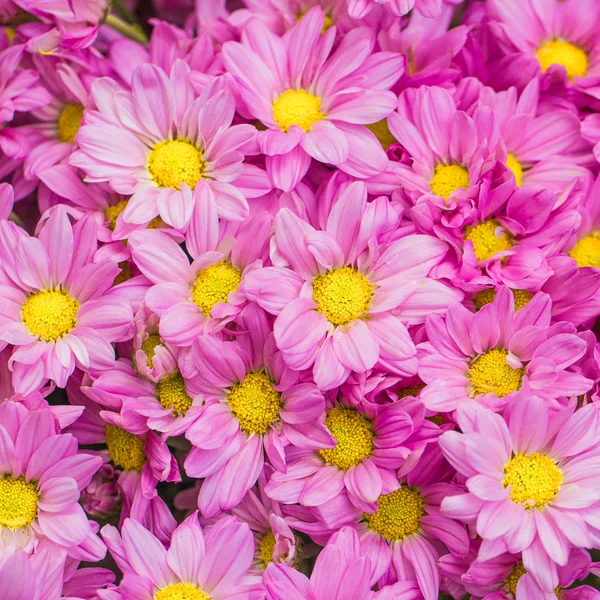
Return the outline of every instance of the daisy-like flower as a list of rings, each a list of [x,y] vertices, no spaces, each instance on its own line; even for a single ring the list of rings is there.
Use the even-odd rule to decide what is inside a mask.
[[[319,419],[323,415],[325,404],[322,394],[313,383],[299,383],[298,375],[284,364],[268,329],[265,312],[258,308],[245,322],[248,333],[239,337],[237,342],[225,342],[210,336],[199,336],[195,342],[192,356],[199,374],[198,378],[206,403],[197,413],[195,421],[187,430],[186,437],[194,446],[185,460],[185,469],[188,476],[205,479],[198,498],[198,505],[203,515],[208,518],[237,506],[246,493],[256,482],[263,468],[265,453],[276,468],[285,472],[286,466],[284,448],[289,443],[298,448],[326,447],[333,445],[332,439]]]
[[[540,79],[534,78],[519,95],[513,86],[505,91],[495,92],[490,88],[481,85],[476,102],[467,112],[471,112],[478,107],[486,106],[492,109],[497,117],[500,129],[501,143],[496,155],[513,173],[517,187],[532,186],[547,188],[559,194],[568,191],[574,180],[589,176],[589,170],[577,163],[581,160],[574,152],[581,141],[580,122],[576,114],[566,110],[550,110],[538,115]]]
[[[299,503],[304,506],[321,507],[322,513],[329,510],[329,503],[336,503],[341,493],[345,493],[351,504],[363,511],[374,511],[386,479],[392,476],[395,469],[399,468],[411,451],[403,444],[413,432],[414,426],[411,418],[403,409],[401,401],[385,405],[368,405],[353,407],[343,397],[337,398],[328,398],[325,424],[335,441],[334,447],[322,446],[317,449],[308,449],[302,452],[294,451],[294,460],[290,462],[286,471],[274,473],[266,487],[267,494],[274,500],[288,504]]]
[[[362,18],[368,14],[375,6],[382,5],[386,7],[393,16],[401,16],[407,14],[413,9],[421,15],[425,17],[437,19],[441,15],[444,2],[454,5],[460,4],[463,0],[347,0],[349,14],[354,18]]]
[[[586,342],[576,335],[575,326],[565,323],[550,327],[551,305],[549,297],[542,293],[537,294],[515,314],[515,295],[507,288],[502,288],[491,303],[485,305],[475,315],[459,303],[450,307],[445,316],[432,316],[427,319],[426,328],[429,341],[423,346],[427,354],[419,362],[419,376],[427,384],[419,396],[427,408],[437,412],[451,412],[467,400],[469,404],[473,398],[494,410],[501,410],[523,389],[530,389],[536,394],[550,400],[567,396],[584,394],[594,383],[572,367],[586,352]]]
[[[457,418],[462,433],[450,431],[440,437],[440,446],[448,460],[466,480],[467,493],[449,496],[442,500],[442,513],[460,519],[473,526],[483,541],[480,553],[487,552],[489,557],[507,551],[513,554],[522,552],[523,567],[543,590],[551,593],[559,584],[557,565],[566,566],[571,548],[590,547],[597,536],[597,520],[600,489],[594,475],[599,450],[597,443],[600,421],[597,406],[592,403],[574,412],[574,404],[551,414],[547,402],[537,396],[525,395],[511,407],[506,421],[499,415],[476,403],[465,404],[458,409]]]
[[[270,563],[287,564],[297,569],[300,561],[300,551],[302,547],[302,540],[292,530],[279,504],[268,497],[264,490],[265,485],[274,469],[269,465],[265,465],[255,489],[249,491],[241,502],[232,511],[241,521],[249,524],[255,539],[255,552],[253,564],[251,568],[252,572],[263,573]]]
[[[387,172],[369,180],[369,192],[400,195],[408,205],[431,204],[442,212],[465,211],[479,194],[483,175],[493,166],[494,152],[498,137],[493,114],[487,108],[472,117],[458,108],[450,92],[438,86],[403,90],[398,101],[398,110],[389,115],[387,122],[392,135],[403,147],[411,160],[408,165],[403,162],[390,162]]]
[[[365,183],[356,182],[341,188],[322,231],[317,230],[286,208],[280,210],[275,220],[275,239],[278,255],[277,266],[257,270],[249,275],[244,285],[246,296],[277,316],[274,327],[275,339],[288,365],[297,371],[312,367],[314,380],[322,390],[332,389],[342,384],[352,371],[363,373],[378,363],[401,377],[415,374],[416,349],[404,325],[422,323],[427,314],[443,310],[461,297],[460,293],[428,277],[432,268],[442,262],[447,250],[446,244],[437,238],[424,235],[408,235],[387,245],[377,243],[381,224],[375,213],[386,214],[392,219],[397,218],[387,199],[382,197],[368,205]]]
[[[131,238],[133,260],[142,272],[155,285],[146,293],[145,302],[149,309],[160,318],[159,327],[160,336],[167,343],[180,347],[189,347],[197,336],[218,331],[237,316],[247,302],[243,284],[252,271],[261,267],[268,257],[268,245],[272,218],[268,213],[262,212],[244,223],[243,227],[234,226],[231,230],[220,229],[215,200],[209,197],[201,200],[197,203],[186,239],[186,247],[193,260],[191,265],[186,254],[170,236],[156,231],[138,232]]]
[[[194,205],[201,196],[215,196],[219,215],[224,218],[238,220],[248,217],[248,205],[245,197],[235,184],[242,171],[243,155],[239,149],[254,137],[255,131],[251,125],[231,125],[236,105],[221,79],[214,79],[198,97],[191,83],[189,66],[179,59],[174,63],[169,76],[158,66],[145,64],[137,69],[133,76],[131,92],[119,89],[117,82],[109,78],[97,79],[92,86],[92,97],[99,110],[88,112],[77,139],[80,148],[69,161],[87,173],[87,181],[98,182],[107,181],[116,192],[131,197],[123,212],[123,221],[135,224],[146,224],[159,215],[164,222],[177,229],[186,228],[192,216]]]
[[[373,134],[364,126],[384,119],[395,109],[396,99],[390,88],[402,72],[402,56],[390,53],[372,53],[375,40],[371,31],[365,28],[358,28],[346,34],[335,51],[330,53],[336,31],[334,26],[323,33],[325,13],[316,5],[280,39],[257,19],[250,20],[244,29],[241,43],[229,42],[223,45],[223,58],[226,70],[234,76],[247,112],[264,125],[266,131],[259,131],[257,139],[261,152],[266,155],[266,169],[275,186],[285,191],[291,191],[307,172],[312,158],[323,163],[331,164],[356,177],[370,177],[385,170],[388,160],[383,150]]]
[[[532,0],[521,3],[516,0],[492,0],[487,4],[490,20],[489,27],[501,51],[501,56],[492,67],[493,79],[499,89],[516,84],[521,90],[535,77],[541,77],[542,90],[559,83],[564,87],[561,95],[568,95],[578,102],[589,103],[597,108],[600,89],[600,48],[598,44],[598,32],[600,28],[600,10],[595,0],[548,0],[541,8]]]
[[[289,566],[273,563],[268,566],[264,579],[268,600],[346,600],[350,598],[354,600],[418,600],[422,596],[417,586],[411,582],[402,582],[387,586],[377,592],[372,592],[373,568],[371,561],[360,552],[360,544],[356,532],[347,526],[333,535],[325,548],[318,556],[310,578]]]
[[[0,403],[0,441],[2,461],[0,461],[0,537],[3,545],[13,544],[18,549],[30,550],[36,545],[36,539],[43,537],[67,551],[85,543],[94,533],[82,508],[79,503],[80,493],[90,482],[94,474],[101,466],[102,460],[98,457],[78,452],[77,442],[72,435],[57,433],[57,421],[50,410],[39,410],[30,413],[22,404],[14,402]]]
[[[15,391],[26,394],[40,388],[47,379],[53,380],[61,387],[65,386],[76,365],[84,369],[99,369],[114,361],[114,352],[110,342],[131,338],[133,331],[133,317],[131,305],[119,298],[106,295],[119,271],[117,264],[109,259],[94,262],[94,254],[97,247],[95,223],[86,218],[72,226],[63,207],[56,207],[36,237],[30,237],[21,229],[6,221],[0,221],[0,247],[2,254],[2,266],[8,278],[7,285],[0,285],[0,298],[3,305],[3,313],[0,317],[0,339],[16,346],[10,359]]]
[[[237,521],[235,517],[226,517],[203,533],[195,513],[178,526],[173,533],[168,549],[149,531],[134,519],[126,519],[120,533],[114,526],[106,525],[102,530],[102,535],[113,557],[124,574],[123,581],[117,589],[123,599],[150,600],[225,600],[229,598],[243,598],[249,600],[261,600],[264,596],[264,589],[259,580],[248,575],[254,551],[253,537],[248,525]]]

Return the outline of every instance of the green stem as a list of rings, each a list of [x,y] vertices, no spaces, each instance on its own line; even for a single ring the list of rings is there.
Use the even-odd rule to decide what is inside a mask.
[[[106,17],[105,24],[111,27],[122,34],[126,37],[141,44],[145,44],[148,42],[148,38],[139,26],[131,25],[127,23],[118,17],[112,14],[110,14]]]
[[[126,8],[120,0],[112,0],[112,4],[120,14],[124,20],[130,23],[136,23],[137,21],[135,14]]]

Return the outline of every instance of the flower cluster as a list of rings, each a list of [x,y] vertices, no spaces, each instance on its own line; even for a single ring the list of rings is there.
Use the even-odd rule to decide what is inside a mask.
[[[0,600],[45,600],[599,600],[600,522],[600,1],[585,0],[0,0]]]

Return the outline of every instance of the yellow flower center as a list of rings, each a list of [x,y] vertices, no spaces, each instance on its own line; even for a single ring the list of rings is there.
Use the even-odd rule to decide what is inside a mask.
[[[129,262],[127,261],[122,261],[117,264],[121,270],[114,280],[113,285],[114,286],[118,285],[133,278],[134,275],[131,269]]]
[[[114,465],[122,469],[140,471],[146,461],[146,457],[144,451],[144,442],[141,438],[114,425],[108,424],[106,427],[106,444],[111,458]]]
[[[242,274],[240,270],[235,267],[228,261],[222,261],[209,267],[198,274],[192,288],[192,295],[194,303],[199,307],[204,315],[209,316],[214,305],[221,302],[227,302],[229,294],[237,290],[242,278]]]
[[[157,187],[179,189],[181,184],[186,183],[192,191],[203,176],[205,163],[202,159],[202,151],[198,148],[187,138],[172,140],[165,140],[155,144],[148,156],[148,170]]]
[[[370,529],[390,541],[398,541],[419,531],[421,518],[425,513],[423,507],[424,501],[418,491],[408,486],[404,486],[393,492],[379,497],[377,511],[373,514],[364,513],[363,517]]]
[[[496,231],[500,226],[498,221],[493,218],[478,224],[474,227],[468,226],[465,231],[464,239],[472,241],[475,255],[478,261],[482,261],[487,260],[497,253],[503,251],[509,250],[513,244],[512,236],[506,230],[502,230],[498,235]]]
[[[265,568],[267,567],[269,563],[273,562],[273,557],[274,549],[276,541],[274,533],[270,529],[262,538],[260,544],[259,550],[260,558],[263,563]]]
[[[373,440],[374,432],[372,422],[362,414],[351,408],[338,406],[327,411],[325,424],[336,441],[336,446],[331,449],[320,450],[319,454],[329,464],[343,470],[347,470],[359,464],[364,459],[369,458],[374,448]]]
[[[426,417],[426,421],[427,420],[439,426],[441,426],[445,424],[445,420],[443,416],[444,415],[438,414],[435,415],[430,417]]]
[[[452,193],[458,189],[465,189],[469,187],[469,174],[466,168],[457,164],[448,165],[438,164],[435,168],[434,176],[430,183],[431,190],[435,194],[442,197],[447,201]]]
[[[367,124],[366,126],[377,138],[381,144],[383,148],[387,150],[391,145],[397,142],[396,138],[393,135],[389,129],[387,118],[372,124]]]
[[[167,587],[157,591],[154,596],[154,600],[211,600],[211,596],[206,593],[196,586],[192,584],[181,582],[168,585]]]
[[[227,397],[227,402],[233,414],[239,421],[241,431],[248,435],[255,434],[264,434],[279,416],[281,405],[281,394],[274,389],[273,384],[269,377],[261,372],[247,373],[242,382],[234,385]]]
[[[425,384],[419,384],[400,389],[396,392],[399,399],[409,397],[417,397],[420,392],[425,386]]]
[[[473,396],[480,394],[494,393],[499,397],[503,397],[520,389],[522,380],[523,372],[523,368],[515,369],[508,364],[507,359],[508,351],[504,349],[499,349],[495,348],[481,355],[471,364],[468,376],[471,382],[473,390]]]
[[[374,289],[365,276],[352,267],[346,266],[339,269],[331,270],[325,274],[315,276],[313,283],[313,299],[317,304],[319,311],[325,314],[330,323],[337,325],[343,325],[360,318],[364,317],[369,308]]]
[[[143,341],[141,345],[141,349],[147,357],[147,364],[151,369],[153,365],[152,360],[155,354],[155,350],[157,346],[161,345],[161,337],[157,334],[151,334],[147,339]]]
[[[81,104],[66,104],[62,110],[58,120],[58,136],[60,141],[64,143],[73,143],[76,136],[79,130],[83,116],[84,108]]]
[[[523,174],[524,171],[522,165],[517,161],[515,157],[512,153],[508,153],[506,162],[506,166],[511,170],[515,177],[517,187],[520,187],[522,182]]]
[[[326,13],[324,19],[324,24],[321,30],[321,33],[325,33],[327,30],[333,26],[333,20],[329,13]],[[296,22],[300,22],[305,15],[307,13],[303,12],[299,12],[296,18]]]
[[[38,506],[37,504],[39,496],[37,486],[27,481],[23,475],[13,478],[10,474],[5,474],[0,479],[0,525],[15,530],[32,524],[38,513]]]
[[[588,70],[588,57],[585,51],[579,47],[566,41],[555,39],[541,46],[536,52],[536,56],[541,66],[542,73],[555,64],[565,66],[569,80],[575,77],[582,77],[586,75]]]
[[[479,310],[484,306],[493,302],[496,296],[496,292],[494,288],[489,288],[476,293],[474,299],[475,307]],[[511,289],[514,299],[515,312],[519,311],[522,308],[532,299],[532,294],[525,290]]]
[[[172,375],[163,378],[156,384],[156,389],[159,402],[165,409],[173,409],[173,416],[185,415],[191,406],[193,401],[187,394],[185,387],[184,380],[181,374],[178,372]]]
[[[514,567],[510,574],[506,577],[505,584],[505,589],[516,597],[516,591],[517,585],[521,577],[527,572],[521,561],[519,561]]]
[[[540,509],[552,501],[560,489],[563,479],[562,473],[558,466],[548,457],[539,453],[529,455],[517,454],[505,465],[503,484],[505,488],[511,487],[510,498],[515,503],[524,503],[528,509],[534,507]]]
[[[580,239],[569,253],[569,254],[577,263],[578,267],[593,267],[600,268],[600,230],[594,230],[584,238]]]
[[[281,94],[274,102],[272,107],[274,120],[276,121],[282,131],[287,132],[290,127],[294,125],[298,126],[307,132],[311,131],[312,125],[316,122],[321,120],[325,117],[325,113],[321,112],[321,98],[310,93],[303,89],[298,90],[288,90]]]
[[[54,341],[68,333],[76,326],[76,318],[80,305],[77,301],[72,299],[68,292],[58,289],[41,291],[29,296],[22,308],[21,314],[23,322],[27,327],[32,336],[39,335],[44,341]]]
[[[127,200],[121,200],[118,204],[109,206],[105,211],[105,217],[108,222],[108,226],[111,231],[114,231],[118,216],[124,211],[127,206],[128,202]]]

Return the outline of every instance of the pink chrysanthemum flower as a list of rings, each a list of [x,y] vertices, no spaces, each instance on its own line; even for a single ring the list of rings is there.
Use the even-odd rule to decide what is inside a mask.
[[[384,5],[390,12],[393,16],[401,16],[407,14],[413,9],[421,15],[430,18],[439,18],[445,1],[453,5],[460,4],[463,0],[347,0],[349,14],[354,18],[362,18],[368,14],[375,6]]]
[[[332,436],[334,444],[324,444],[316,449],[308,449],[302,452],[294,451],[292,459],[285,472],[274,472],[265,490],[272,499],[288,504],[299,503],[304,506],[321,507],[324,512],[328,511],[328,503],[336,502],[340,494],[344,492],[351,504],[363,511],[373,511],[385,481],[400,467],[411,451],[403,444],[413,434],[414,426],[411,418],[403,409],[401,402],[384,405],[369,405],[353,407],[343,397],[328,399],[325,424]]]
[[[84,369],[101,368],[113,360],[114,352],[110,342],[131,338],[133,331],[133,317],[131,305],[119,298],[106,295],[119,271],[118,265],[109,259],[93,263],[96,244],[96,224],[85,218],[72,226],[63,207],[56,207],[36,238],[30,237],[21,229],[6,221],[0,221],[0,246],[2,253],[2,267],[9,279],[9,284],[0,286],[0,296],[3,306],[3,314],[0,318],[0,339],[15,346],[11,360],[14,388],[25,395],[37,389],[49,378],[63,388],[76,365]]]
[[[43,537],[67,551],[85,543],[87,539],[95,535],[79,502],[81,491],[89,484],[94,474],[101,466],[102,460],[98,457],[78,452],[77,442],[72,435],[58,433],[58,422],[49,410],[29,411],[19,403],[6,402],[0,405],[0,506],[0,537],[3,545],[13,544],[19,549],[31,549],[35,544],[35,540]]]
[[[203,533],[198,522],[197,513],[188,518],[174,530],[168,549],[149,531],[134,519],[127,519],[119,532],[115,527],[108,525],[102,529],[102,535],[114,558],[124,575],[123,581],[117,589],[124,600],[174,600],[182,598],[197,600],[225,600],[229,598],[243,598],[249,600],[259,600],[265,596],[261,581],[248,575],[254,551],[253,536],[247,524],[238,522],[234,517],[224,518]]]
[[[552,85],[556,88],[559,82],[563,87],[562,94],[572,97],[578,103],[589,103],[598,108],[598,95],[600,91],[600,47],[597,42],[600,29],[600,12],[598,4],[593,0],[549,0],[540,6],[533,0],[522,2],[518,0],[491,0],[487,5],[490,19],[489,27],[502,54],[493,66],[493,81],[500,88],[516,84],[521,90],[535,77],[541,76],[541,87],[546,90]]]
[[[314,7],[280,39],[257,19],[250,20],[244,29],[241,43],[229,42],[223,45],[223,58],[226,69],[235,77],[246,111],[266,127],[266,131],[259,131],[257,139],[261,152],[266,155],[266,169],[275,186],[285,191],[291,191],[307,172],[312,158],[323,163],[331,164],[356,177],[370,177],[385,170],[388,160],[376,137],[363,125],[375,123],[388,116],[395,109],[396,99],[389,89],[402,72],[402,56],[390,53],[373,53],[374,39],[372,32],[365,28],[355,29],[344,36],[335,52],[331,53],[336,30],[333,26],[323,33],[325,15],[321,7]]]
[[[264,579],[268,600],[346,600],[350,598],[354,600],[419,600],[422,596],[417,586],[411,582],[402,582],[387,586],[377,592],[372,592],[373,578],[373,564],[362,552],[357,533],[347,526],[334,534],[327,545],[317,558],[310,578],[287,565],[271,564],[267,569]]]
[[[166,235],[153,231],[135,233],[130,242],[134,261],[141,271],[155,285],[146,293],[145,302],[151,311],[160,317],[159,331],[162,339],[175,346],[189,347],[198,335],[218,331],[238,315],[245,305],[244,282],[252,271],[260,268],[268,256],[268,245],[272,218],[268,213],[262,212],[244,223],[243,227],[236,224],[231,228],[220,229],[215,200],[208,198],[197,203],[186,239],[186,247],[193,260],[191,265],[186,254],[174,240]]]
[[[0,186],[0,220],[4,220],[8,219],[11,214],[13,208],[14,202],[14,191],[12,186],[8,183],[2,183]]]
[[[238,220],[248,217],[248,203],[234,182],[241,175],[243,157],[239,149],[253,138],[255,129],[249,125],[231,125],[235,109],[234,101],[221,79],[214,79],[198,97],[190,81],[190,68],[182,61],[175,61],[169,77],[156,65],[145,64],[134,72],[131,92],[120,89],[115,81],[109,78],[97,79],[92,88],[92,97],[99,110],[87,112],[85,124],[81,127],[77,139],[80,148],[71,159],[71,163],[87,172],[87,181],[98,182],[107,181],[117,193],[131,196],[123,212],[125,222],[144,225],[159,215],[164,222],[177,229],[185,229],[191,219],[194,206],[200,197],[215,196],[219,215],[224,218]]]
[[[255,551],[253,564],[251,568],[252,572],[263,573],[270,563],[285,564],[297,568],[300,562],[300,552],[302,548],[302,540],[292,530],[279,504],[268,497],[263,489],[274,468],[269,465],[265,465],[254,490],[250,490],[239,505],[231,511],[243,522],[247,522],[253,533],[255,541]]]
[[[470,96],[476,98],[476,102],[467,111],[471,113],[478,107],[489,107],[497,117],[500,130],[501,142],[496,155],[513,173],[517,187],[530,186],[547,188],[559,194],[568,191],[574,180],[589,176],[589,170],[579,164],[581,158],[575,153],[581,141],[580,122],[576,114],[563,109],[549,110],[539,115],[539,79],[532,80],[519,95],[513,86],[505,91],[496,92],[471,79],[466,87]]]
[[[332,389],[343,383],[352,371],[362,373],[378,364],[398,375],[409,376],[415,373],[416,349],[404,325],[422,323],[427,314],[441,311],[461,297],[460,293],[428,277],[431,270],[442,261],[447,251],[447,244],[436,238],[424,235],[408,235],[387,245],[378,244],[381,223],[376,214],[397,218],[386,197],[367,204],[366,187],[361,181],[343,187],[330,213],[323,231],[317,230],[286,208],[280,210],[275,220],[276,266],[257,270],[248,277],[244,287],[247,296],[277,317],[274,327],[275,339],[288,365],[297,371],[312,367],[314,380],[322,390]]]
[[[198,506],[206,518],[237,506],[246,493],[256,482],[263,468],[265,454],[277,469],[285,471],[286,463],[284,448],[288,443],[299,448],[311,448],[332,445],[332,440],[319,418],[323,415],[325,404],[322,394],[313,383],[299,383],[298,375],[284,364],[269,331],[265,313],[260,309],[246,318],[247,336],[238,336],[238,342],[225,342],[209,336],[199,336],[193,346],[193,359],[199,373],[200,387],[207,402],[198,413],[195,421],[186,432],[186,438],[194,445],[185,462],[185,470],[189,476],[205,479],[198,498]]]
[[[523,389],[529,388],[536,394],[549,400],[567,396],[584,394],[594,383],[572,366],[586,353],[586,342],[576,335],[575,326],[565,323],[550,326],[551,304],[547,294],[538,293],[522,308],[515,313],[515,295],[507,288],[502,288],[491,303],[485,305],[475,315],[459,303],[450,307],[445,316],[434,315],[428,318],[426,326],[429,341],[423,347],[429,353],[419,361],[419,376],[427,384],[420,396],[426,407],[433,411],[450,412],[463,403],[471,403],[473,398],[496,411],[501,410]]]
[[[483,540],[480,552],[492,556],[508,551],[512,553],[522,552],[523,565],[543,590],[552,591],[559,585],[557,565],[566,566],[571,548],[590,547],[598,534],[596,529],[600,492],[594,473],[599,451],[597,442],[600,423],[597,405],[590,404],[574,412],[574,404],[551,414],[546,402],[537,396],[523,396],[511,408],[506,421],[499,415],[476,403],[465,404],[457,411],[457,419],[462,432],[445,432],[440,439],[440,446],[447,458],[465,479],[468,493],[445,497],[442,503],[442,512],[472,525]]]
[[[369,191],[373,193],[396,194],[408,205],[431,204],[444,212],[464,211],[476,198],[480,192],[483,175],[493,167],[494,152],[498,138],[498,129],[494,126],[495,118],[489,109],[481,109],[472,117],[458,108],[450,92],[438,86],[403,90],[398,101],[398,110],[388,116],[388,125],[392,136],[402,145],[411,161],[390,162],[387,172],[369,180]]]

